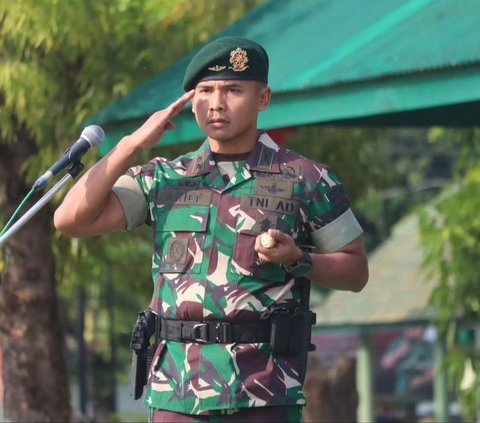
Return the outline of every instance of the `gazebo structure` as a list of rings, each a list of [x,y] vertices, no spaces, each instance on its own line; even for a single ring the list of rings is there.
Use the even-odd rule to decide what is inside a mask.
[[[416,327],[423,328],[427,327],[435,321],[435,311],[429,307],[429,300],[434,287],[434,282],[427,279],[422,270],[423,256],[419,238],[418,219],[417,215],[409,215],[396,225],[389,239],[377,248],[369,257],[370,281],[361,293],[354,293],[343,291],[333,291],[322,301],[313,306],[317,316],[317,325],[313,335],[317,340],[326,334],[345,334],[357,336],[358,342],[356,354],[357,362],[357,387],[360,394],[359,409],[359,422],[374,422],[374,410],[378,402],[373,393],[375,392],[374,361],[380,360],[375,355],[372,340],[373,335],[383,332],[409,330]],[[437,371],[433,380],[433,393],[435,421],[449,422],[447,385],[445,373],[440,371],[444,357],[444,345],[439,337],[432,344],[434,360],[434,367]],[[389,402],[412,402],[416,399],[407,396],[395,398],[391,396],[382,400]],[[322,353],[320,343],[318,352]]]

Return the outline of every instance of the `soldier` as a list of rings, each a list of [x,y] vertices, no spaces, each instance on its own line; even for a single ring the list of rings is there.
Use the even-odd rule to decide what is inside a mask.
[[[305,339],[309,340],[311,322],[302,318],[302,304],[308,308],[307,278],[320,286],[359,292],[369,279],[361,228],[351,210],[349,201],[337,176],[326,167],[279,146],[264,132],[257,128],[258,114],[269,106],[272,91],[268,86],[268,58],[264,49],[254,41],[233,37],[216,39],[201,49],[187,66],[183,86],[186,93],[168,107],[153,114],[139,129],[122,139],[112,151],[88,171],[70,190],[55,214],[55,225],[59,230],[76,237],[98,235],[148,224],[152,229],[154,244],[152,263],[153,293],[150,309],[158,315],[160,340],[151,367],[144,402],[150,409],[150,421],[192,422],[196,421],[261,422],[300,421],[305,399],[302,387],[306,352]],[[172,160],[157,158],[142,166],[134,166],[139,153],[154,146],[165,131],[176,128],[172,121],[191,100],[196,121],[208,138],[197,150]]]

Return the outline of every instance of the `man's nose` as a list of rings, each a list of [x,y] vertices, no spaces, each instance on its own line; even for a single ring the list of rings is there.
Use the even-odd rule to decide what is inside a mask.
[[[211,96],[210,101],[210,109],[211,111],[215,111],[224,110],[224,98],[223,94],[219,91],[214,91]]]

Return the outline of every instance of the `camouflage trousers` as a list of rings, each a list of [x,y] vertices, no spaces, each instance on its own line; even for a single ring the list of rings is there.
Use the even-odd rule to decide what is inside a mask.
[[[150,423],[201,423],[205,422],[232,423],[284,423],[297,423],[302,422],[302,412],[303,406],[283,406],[259,407],[235,410],[222,410],[212,411],[207,415],[195,415],[185,414],[164,410],[157,410],[150,408]]]

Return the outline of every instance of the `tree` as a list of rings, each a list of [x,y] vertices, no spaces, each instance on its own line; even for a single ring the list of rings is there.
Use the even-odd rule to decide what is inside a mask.
[[[326,164],[339,174],[358,218],[364,229],[367,250],[371,251],[389,236],[391,228],[405,214],[434,197],[442,187],[452,180],[452,164],[459,153],[455,145],[432,141],[428,136],[428,128],[337,127],[319,126],[313,125],[299,129],[289,143],[289,147],[300,153]]]
[[[431,276],[439,280],[432,295],[431,303],[438,311],[438,321],[440,330],[447,340],[448,355],[446,364],[453,388],[459,395],[462,405],[462,414],[466,421],[477,421],[480,414],[480,380],[478,371],[480,364],[478,344],[475,348],[475,336],[479,335],[478,324],[480,317],[480,292],[478,287],[480,268],[480,220],[479,216],[480,204],[480,132],[476,129],[448,131],[439,128],[432,130],[432,137],[439,139],[443,142],[462,146],[462,153],[457,163],[457,172],[455,180],[436,200],[433,204],[428,205],[421,213],[421,231],[423,247],[425,252],[425,266]],[[473,377],[466,385],[464,377],[467,368],[471,370]]]
[[[2,216],[4,223],[24,198],[36,177],[56,159],[58,155],[78,134],[85,119],[114,99],[149,77],[174,60],[230,23],[258,2],[252,1],[232,3],[228,1],[156,0],[72,0],[68,2],[19,0],[0,4],[0,190]],[[52,247],[57,240],[52,238],[52,208],[47,206],[17,234],[9,240],[1,253],[0,306],[0,347],[4,356],[5,411],[7,419],[15,421],[69,421],[71,413],[64,349],[62,320],[57,293],[55,259]],[[93,241],[71,251],[77,252],[96,246]],[[91,154],[86,166],[95,158]]]

